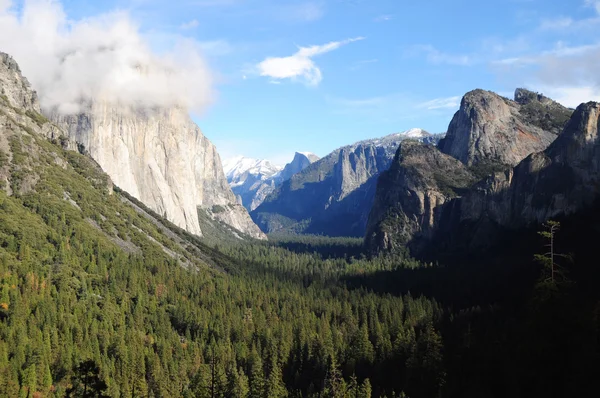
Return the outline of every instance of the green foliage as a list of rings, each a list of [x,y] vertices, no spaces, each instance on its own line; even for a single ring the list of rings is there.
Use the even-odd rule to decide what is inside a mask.
[[[9,159],[7,153],[1,150],[0,151],[0,168],[1,168],[7,165]]]
[[[554,363],[582,363],[570,374],[583,374],[597,363],[593,343],[599,337],[590,316],[595,307],[582,304],[577,316],[570,316],[572,308],[557,300],[539,306],[524,320],[503,314],[506,304],[493,301],[488,306],[451,305],[441,299],[444,290],[452,297],[464,292],[470,274],[458,272],[460,279],[448,278],[447,268],[422,264],[401,254],[369,258],[362,254],[359,240],[284,236],[268,242],[218,240],[219,246],[179,229],[116,187],[112,192],[107,178],[91,159],[65,150],[34,135],[30,143],[20,140],[12,146],[22,157],[21,162],[41,176],[34,189],[17,197],[0,192],[0,396],[79,396],[90,394],[118,397],[378,397],[409,396],[413,398],[504,396],[541,396],[528,380],[537,380],[527,370],[541,366],[537,356]],[[568,338],[574,329],[584,337],[584,349],[574,354],[556,342],[578,346]],[[562,327],[548,328],[557,313]],[[22,149],[29,144],[37,151],[35,157]],[[569,381],[575,390],[583,380],[575,377]],[[489,387],[501,386],[498,396],[490,393]],[[54,161],[55,156],[67,162],[65,169]],[[515,394],[505,386],[518,386]],[[512,360],[525,357],[524,365]],[[19,169],[11,162],[12,174]]]
[[[211,211],[215,214],[217,214],[225,212],[226,210],[223,206],[219,205],[213,205],[211,209]]]
[[[546,131],[550,131],[559,134],[572,116],[573,111],[557,105],[548,106],[541,102],[536,100],[533,100],[521,106],[520,112],[526,121]]]
[[[100,378],[100,370],[96,363],[92,360],[87,360],[82,362],[76,367],[72,381],[73,385],[67,391],[67,397],[97,398],[106,397],[107,384]]]
[[[505,165],[497,162],[487,161],[481,161],[476,164],[471,166],[469,169],[475,176],[477,180],[480,180],[496,173],[505,171],[509,168]]]
[[[49,121],[46,117],[39,113],[34,111],[28,110],[25,113],[25,115],[32,119],[39,127],[42,127],[44,124],[49,122]]]

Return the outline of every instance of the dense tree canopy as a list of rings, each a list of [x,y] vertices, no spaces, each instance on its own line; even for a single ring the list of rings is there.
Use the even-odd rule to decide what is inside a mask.
[[[192,237],[163,220],[149,218],[140,203],[136,211],[126,193],[107,189],[106,180],[89,159],[40,140],[40,162],[31,166],[40,177],[35,189],[9,196],[0,190],[0,397],[67,396],[158,397],[489,397],[584,396],[598,390],[600,309],[597,290],[598,275],[584,258],[575,256],[573,283],[550,291],[536,280],[542,273],[532,258],[544,242],[529,247],[526,257],[513,257],[514,264],[485,263],[485,259],[459,265],[422,264],[403,255],[366,258],[357,240],[310,237],[280,237],[268,243],[201,239]],[[562,238],[582,222],[565,222],[556,237],[560,252],[577,246]],[[55,161],[52,153],[69,161],[66,167]],[[19,154],[19,142],[15,141],[12,152]],[[593,240],[594,232],[584,231]]]

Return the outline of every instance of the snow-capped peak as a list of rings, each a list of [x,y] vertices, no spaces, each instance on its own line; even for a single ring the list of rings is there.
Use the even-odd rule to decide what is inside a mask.
[[[408,138],[421,138],[430,136],[430,134],[424,130],[419,128],[413,128],[406,131],[399,133],[397,133],[398,136],[402,136]]]
[[[266,179],[276,174],[283,169],[278,165],[274,165],[267,160],[261,159],[256,159],[240,156],[228,159],[223,162],[223,168],[228,181],[231,182],[236,180],[245,174],[251,174],[260,178],[261,179]]]

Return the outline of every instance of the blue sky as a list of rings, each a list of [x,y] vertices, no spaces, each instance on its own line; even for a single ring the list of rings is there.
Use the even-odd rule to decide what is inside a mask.
[[[310,151],[323,156],[338,147],[362,139],[386,135],[418,126],[432,132],[444,132],[464,93],[475,88],[489,89],[510,97],[518,85],[540,91],[572,107],[581,101],[600,100],[600,79],[596,72],[600,59],[600,0],[432,0],[425,2],[394,0],[133,0],[87,1],[64,0],[62,4],[69,19],[79,20],[118,9],[127,11],[155,52],[167,51],[178,39],[187,38],[196,42],[212,72],[215,95],[210,106],[194,118],[204,132],[217,146],[223,158],[239,155],[269,159],[281,164],[291,159],[293,151]]]

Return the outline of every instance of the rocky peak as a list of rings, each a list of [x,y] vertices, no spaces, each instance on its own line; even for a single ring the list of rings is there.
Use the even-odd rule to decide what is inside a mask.
[[[584,160],[587,162],[592,160],[591,155],[588,151],[598,151],[600,128],[599,118],[600,114],[600,104],[596,102],[589,102],[580,105],[574,112],[572,117],[565,127],[564,131],[561,135],[548,149],[547,153],[556,161],[574,163]]]
[[[22,74],[17,62],[8,54],[0,52],[0,82],[2,83],[0,87],[0,96],[13,107],[26,111],[32,111],[40,113],[40,106],[38,100],[37,94],[31,87],[30,83]]]
[[[553,104],[557,104],[556,102],[549,98],[539,93],[535,92],[522,88],[516,88],[514,95],[514,101],[521,105],[526,105],[533,102],[538,102],[547,105]]]
[[[314,154],[306,152],[296,152],[292,161],[286,165],[280,174],[280,180],[281,182],[285,181],[289,179],[294,175],[298,173],[303,170],[311,164],[319,160],[318,156]]]
[[[441,151],[454,157],[469,166],[491,163],[514,166],[530,154],[535,152],[542,151],[552,143],[564,126],[572,111],[545,97],[519,88],[516,95],[520,102],[508,100],[490,91],[477,89],[468,93],[463,97],[459,111],[454,115],[445,138],[440,141],[439,147]]]

